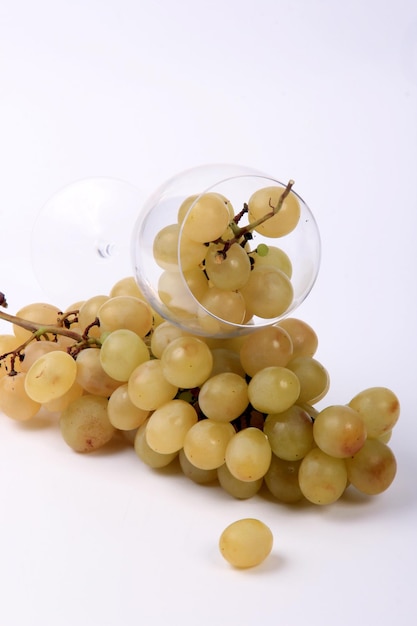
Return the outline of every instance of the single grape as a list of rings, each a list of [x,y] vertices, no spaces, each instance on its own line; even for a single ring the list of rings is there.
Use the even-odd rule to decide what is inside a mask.
[[[189,461],[198,468],[207,470],[216,469],[225,462],[225,454],[227,445],[235,433],[233,426],[227,423],[216,422],[210,419],[203,419],[194,424],[188,431],[185,437],[183,445],[184,452]]]
[[[129,378],[128,385],[129,398],[134,405],[144,410],[152,411],[155,410],[174,398],[178,391],[178,387],[170,383],[164,376],[162,363],[160,359],[153,359],[145,362],[140,365],[134,370]]]
[[[232,324],[242,324],[245,318],[246,304],[243,296],[239,291],[229,290],[225,290],[212,286],[199,301],[203,308],[198,308],[198,318],[202,327],[208,332],[215,334],[221,331],[223,326],[221,322],[228,322]]]
[[[99,309],[110,297],[106,295],[96,295],[84,301],[79,310],[78,317],[78,325],[82,330],[82,332],[97,319]],[[103,331],[99,326],[94,326],[89,329],[89,336],[99,338]]]
[[[131,402],[128,391],[128,385],[124,384],[114,390],[109,399],[108,404],[108,417],[113,426],[119,430],[127,431],[135,429],[142,425],[149,415],[149,411],[137,407]]]
[[[38,323],[46,326],[49,325],[56,325],[60,313],[60,309],[53,305],[48,303],[31,303],[18,310],[16,316],[32,322]],[[13,324],[13,331],[15,336],[20,344],[29,339],[31,335],[31,331],[27,330],[16,324]]]
[[[270,319],[278,317],[284,314],[288,309],[292,303],[294,294],[292,285],[287,275],[279,269],[266,265],[262,265],[252,270],[249,279],[241,291],[246,303],[246,307],[252,314],[265,319]]]
[[[264,481],[270,493],[279,501],[288,504],[296,503],[303,499],[303,494],[300,488],[299,483],[298,476],[301,460],[295,461],[287,461],[279,458],[273,453],[270,466],[264,477]]]
[[[347,406],[341,405],[333,405],[326,408],[319,412],[314,421],[313,430],[314,439],[318,447],[329,455],[339,458],[346,458],[355,454],[363,447],[367,434],[365,424],[359,413]]]
[[[135,333],[140,337],[144,337],[148,334],[152,327],[153,321],[152,309],[148,303],[141,299],[130,296],[116,296],[118,297],[109,298],[100,306],[97,312],[97,316],[99,319],[101,332],[111,332],[120,329],[129,330]]]
[[[273,536],[271,530],[262,522],[256,519],[246,518],[237,521],[231,524],[222,532],[219,542],[219,548],[222,555],[231,565],[237,568],[248,568],[256,566],[262,563],[272,551],[273,543]]]
[[[296,405],[294,405],[282,413],[269,414],[266,418],[264,424],[264,432],[267,436],[273,453],[278,457],[284,460],[291,461],[295,461],[301,459],[314,447],[313,428],[312,420],[305,410]]]
[[[38,413],[42,405],[28,396],[25,389],[25,383],[26,373],[22,372],[16,374],[11,376],[7,375],[0,378],[0,410],[9,417],[18,421],[25,421],[30,419]]]
[[[204,243],[214,241],[220,237],[226,229],[230,220],[229,211],[228,207],[218,194],[209,192],[197,197],[191,197],[184,201],[179,210],[178,217],[178,222],[183,226],[183,234],[188,238],[197,242]]]
[[[34,341],[30,343],[25,347],[24,352],[24,358],[21,363],[20,370],[24,372],[28,372],[30,368],[36,360],[48,352],[57,351],[62,351],[62,344],[56,341],[42,340],[40,341]],[[73,344],[75,340],[71,339],[71,344]]]
[[[146,299],[133,276],[128,276],[121,279],[114,284],[110,291],[109,296],[111,298],[119,296],[130,296],[144,300]]]
[[[175,339],[179,337],[190,336],[190,334],[178,326],[168,321],[164,321],[153,330],[150,346],[152,354],[158,359],[160,359],[165,348]]]
[[[360,414],[365,424],[369,438],[377,438],[392,430],[398,420],[400,413],[400,404],[396,395],[389,389],[385,387],[373,387],[364,390],[359,393],[349,402],[349,406]]]
[[[270,366],[259,371],[253,376],[249,383],[248,388],[249,400],[253,407],[263,413],[282,413],[291,407],[296,401],[299,395],[300,389],[300,384],[296,375],[291,371],[286,368],[278,366]]]
[[[391,484],[395,477],[397,469],[397,465],[395,457],[390,448],[385,444],[377,439],[368,439],[357,453],[353,456],[346,459],[347,475],[351,484],[361,492],[368,495],[376,495],[385,491]]]
[[[270,366],[286,366],[292,357],[293,351],[291,338],[287,332],[278,326],[269,326],[254,331],[245,337],[240,350],[240,359],[245,372],[252,377],[259,371]]]
[[[182,271],[190,270],[200,265],[204,259],[207,251],[206,246],[202,243],[191,240],[184,236],[180,238],[180,224],[171,224],[163,228],[156,236],[153,245],[153,255],[158,265],[165,270],[176,271],[180,270],[179,263],[179,246],[181,251],[180,255],[181,267]]]
[[[199,393],[198,400],[200,408],[206,417],[218,422],[230,422],[240,416],[245,410],[249,404],[248,389],[248,385],[243,377],[232,372],[225,372],[209,378],[202,386]]]
[[[45,403],[60,397],[69,391],[76,379],[77,373],[77,366],[75,361],[68,353],[60,351],[53,351],[45,354],[37,359],[32,365],[26,374],[25,383],[25,389],[27,394],[35,401],[41,403]]]
[[[292,359],[285,365],[288,369],[295,373],[300,382],[300,393],[297,401],[303,403],[314,404],[318,402],[327,394],[330,384],[330,380],[328,372],[322,364],[314,358],[307,356],[300,356]]]
[[[240,431],[233,436],[227,445],[225,459],[228,468],[232,475],[239,480],[251,482],[262,478],[266,473],[270,464],[272,454],[270,445],[267,437],[260,429],[253,427],[249,427]]]
[[[285,330],[289,335],[292,341],[293,349],[293,358],[305,356],[313,357],[317,350],[318,346],[318,338],[314,329],[305,322],[296,318],[289,318],[287,317],[276,324]]]
[[[108,417],[107,408],[108,402],[107,398],[91,395],[84,395],[74,401],[61,413],[60,420],[60,425],[61,433],[65,441],[71,448],[77,452],[90,452],[102,447],[110,441],[113,437],[115,430]]]
[[[149,418],[147,422],[146,433],[146,441],[150,448],[159,453],[164,454],[170,454],[179,451],[184,445],[184,441],[187,433],[190,429],[197,421],[198,417],[196,412],[192,405],[187,402],[180,399],[174,399],[167,402],[154,411]]]
[[[211,283],[216,287],[226,290],[237,290],[243,287],[248,281],[251,271],[251,266],[248,254],[238,243],[234,243],[223,255],[222,252],[225,244],[211,244],[207,250],[205,258],[205,270]]]
[[[109,377],[117,381],[126,382],[134,370],[140,365],[150,359],[149,349],[141,337],[131,330],[123,328],[121,328],[109,333],[103,342],[100,352],[100,362],[103,369]]]
[[[250,254],[254,262],[254,267],[258,268],[263,265],[266,266],[271,266],[281,271],[291,279],[293,271],[292,263],[290,258],[282,249],[275,246],[266,246],[265,244],[261,244]]]
[[[228,372],[232,372],[244,378],[245,378],[245,371],[242,365],[239,355],[236,351],[223,347],[225,348],[218,347],[220,348],[212,348],[211,350],[213,358],[213,365],[210,377],[212,377],[218,374]]]
[[[171,384],[181,388],[192,388],[201,386],[209,376],[213,365],[213,358],[210,350],[206,344],[201,340],[195,337],[189,336],[182,336],[172,341],[165,349],[161,357],[162,366],[162,370],[165,377]]]
[[[328,455],[319,448],[313,448],[302,460],[299,469],[298,479],[301,491],[307,500],[318,505],[325,505],[330,504],[338,500],[344,492],[347,485],[348,478],[345,460],[340,458],[336,458]]]
[[[278,212],[272,217],[255,228],[256,231],[268,237],[281,237],[289,233],[296,228],[300,218],[300,205],[298,200],[294,193],[290,192],[284,201]],[[261,218],[272,211],[278,204],[279,200],[285,189],[284,187],[273,186],[260,189],[253,193],[248,202],[249,212],[249,220],[251,223]]]

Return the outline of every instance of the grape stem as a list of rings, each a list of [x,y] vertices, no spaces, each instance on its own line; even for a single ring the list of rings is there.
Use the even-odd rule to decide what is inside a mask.
[[[247,212],[246,206],[229,224],[234,236],[232,239],[225,241],[219,238],[218,243],[224,243],[224,248],[217,253],[219,262],[226,258],[226,253],[234,243],[241,243],[242,237],[244,241],[242,245],[245,245],[248,238],[250,238],[252,231],[263,223],[276,215],[281,209],[285,200],[291,191],[294,184],[294,180],[290,179],[287,184],[276,205],[274,206],[270,203],[271,210],[260,218],[240,228],[237,223],[242,215]]]

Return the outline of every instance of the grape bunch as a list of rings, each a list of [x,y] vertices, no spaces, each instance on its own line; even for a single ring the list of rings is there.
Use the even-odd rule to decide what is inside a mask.
[[[238,499],[249,498],[265,488],[278,502],[294,503],[304,499],[318,505],[336,502],[348,488],[355,488],[364,494],[375,495],[387,489],[395,477],[396,461],[388,443],[393,428],[399,417],[399,401],[392,391],[384,387],[366,388],[345,403],[318,408],[328,391],[330,382],[328,371],[316,358],[318,339],[316,332],[303,320],[289,317],[241,336],[225,338],[195,335],[160,317],[146,300],[133,277],[120,279],[107,295],[97,295],[72,305],[64,311],[50,304],[34,303],[23,308],[14,316],[0,310],[0,318],[12,323],[13,333],[0,335],[0,410],[12,419],[24,421],[46,412],[56,415],[64,441],[76,452],[93,452],[122,434],[142,462],[155,469],[178,463],[185,475],[198,484],[217,481],[226,492]]]
[[[165,226],[157,232],[153,242],[153,257],[158,266],[163,270],[159,277],[157,288],[159,298],[169,311],[174,312],[182,320],[196,318],[202,332],[208,334],[219,333],[229,325],[249,325],[256,318],[271,320],[278,318],[288,311],[294,299],[294,289],[291,280],[293,271],[292,262],[283,248],[272,244],[278,239],[284,239],[297,228],[300,220],[301,208],[297,197],[291,190],[294,181],[290,181],[286,187],[275,185],[255,190],[237,215],[230,200],[220,193],[210,192],[186,197],[179,206],[176,222]],[[255,235],[263,237],[259,245],[253,245]],[[240,225],[244,217],[246,225]]]

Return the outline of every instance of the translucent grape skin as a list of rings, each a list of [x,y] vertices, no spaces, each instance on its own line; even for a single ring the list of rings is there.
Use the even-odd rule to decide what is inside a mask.
[[[298,474],[301,461],[287,461],[279,458],[273,453],[270,466],[264,477],[264,482],[272,496],[282,503],[291,504],[301,501],[304,497],[299,485]]]
[[[248,255],[244,249],[239,244],[235,243],[227,251],[224,258],[220,253],[224,246],[212,244],[208,249],[205,259],[205,270],[212,284],[220,289],[229,290],[238,290],[246,284],[249,278],[251,271],[251,266]]]
[[[291,461],[295,461],[301,459],[314,447],[313,426],[312,420],[306,411],[297,405],[294,405],[282,413],[276,414],[269,414],[266,418],[264,424],[264,432],[267,436],[273,453],[278,457],[284,460]]]
[[[232,372],[224,372],[209,378],[202,386],[199,393],[198,400],[200,408],[207,417],[219,422],[230,422],[240,416],[245,410],[249,404],[248,389],[248,385],[243,377]]]
[[[184,442],[187,432],[197,421],[198,417],[196,412],[192,405],[180,399],[173,399],[160,407],[152,413],[147,422],[146,435],[147,444],[155,451],[162,454],[169,454],[177,452],[184,446]]]
[[[339,458],[346,458],[352,456],[361,449],[365,442],[367,435],[365,424],[358,412],[347,406],[343,405],[332,405],[319,412],[314,421],[313,430],[314,439],[318,447],[329,455]]]
[[[141,337],[131,330],[124,328],[114,330],[107,335],[102,344],[100,352],[100,362],[103,369],[107,375],[117,381],[126,382],[136,367],[150,359],[149,349]]]
[[[367,432],[369,438],[377,438],[392,430],[398,420],[400,412],[400,404],[396,395],[389,389],[385,387],[374,387],[363,390],[349,402],[349,406],[360,414],[366,426]]]
[[[148,421],[147,419],[137,430],[134,440],[134,449],[137,456],[147,465],[152,468],[157,469],[162,468],[167,466],[178,456],[178,452],[167,453],[169,454],[163,454],[152,449],[147,442],[146,433]]]
[[[259,329],[246,336],[240,350],[240,357],[241,363],[245,371],[249,376],[253,377],[258,371],[270,366],[286,366],[293,356],[293,348],[292,341],[288,333],[283,329],[278,326],[271,326]]]
[[[395,457],[390,448],[385,444],[377,439],[368,439],[360,450],[352,457],[346,459],[347,475],[351,484],[361,492],[368,495],[376,495],[385,491],[391,484],[395,477],[397,469],[397,465]]]
[[[265,319],[270,319],[278,317],[284,314],[289,308],[293,300],[294,293],[291,281],[285,273],[274,267],[262,265],[253,269],[247,282],[241,291],[246,303],[247,308],[252,314]]]
[[[282,413],[292,406],[297,401],[300,391],[300,384],[296,375],[291,371],[283,367],[277,366],[271,366],[258,371],[249,382],[248,389],[249,398],[250,402],[254,408],[264,413]]]
[[[303,403],[315,404],[325,397],[329,389],[330,383],[329,375],[326,369],[320,362],[313,358],[308,356],[302,356],[293,359],[285,366],[295,373],[300,383],[300,392],[297,401]]]
[[[261,488],[264,480],[260,478],[254,481],[242,481],[236,478],[229,470],[226,463],[225,463],[217,469],[217,477],[222,488],[225,491],[236,499],[249,499],[258,493]]]
[[[0,410],[9,417],[18,421],[25,421],[34,417],[39,411],[41,407],[40,403],[35,401],[27,395],[25,388],[25,382],[26,372],[19,372],[12,376],[7,375],[0,378]]]
[[[183,449],[180,449],[178,457],[181,469],[184,475],[188,478],[194,482],[198,484],[208,484],[212,483],[217,480],[217,469],[203,469],[199,468],[192,464],[186,455]]]
[[[345,459],[337,458],[328,455],[318,448],[313,448],[302,460],[299,469],[299,483],[301,491],[307,500],[318,505],[328,505],[338,500],[344,492],[346,488],[348,479]]]
[[[207,470],[216,469],[221,466],[225,462],[227,446],[235,434],[235,428],[229,423],[216,422],[210,419],[203,419],[193,425],[186,434],[183,445],[184,452],[189,461],[197,468]]]
[[[278,212],[272,217],[255,228],[256,231],[268,237],[281,237],[289,233],[294,230],[298,223],[300,218],[300,205],[297,198],[294,193],[290,192],[284,201]],[[274,186],[270,186],[255,191],[249,199],[248,203],[249,211],[249,221],[253,222],[258,219],[271,212],[278,204],[279,200],[285,189],[284,187]]]
[[[262,431],[255,427],[250,427],[242,430],[235,434],[229,442],[226,449],[225,460],[228,468],[232,475],[239,480],[251,482],[263,478],[269,467],[272,455],[271,448],[267,437]]]
[[[161,356],[162,368],[165,378],[172,384],[180,388],[191,388],[198,387],[204,383],[210,375],[213,364],[213,358],[210,350],[206,344],[201,340],[195,337],[189,336],[182,336],[172,341],[166,348]]]
[[[279,327],[284,329],[289,335],[292,341],[293,350],[292,359],[305,356],[309,357],[313,357],[317,350],[318,346],[318,338],[314,329],[305,322],[297,318],[288,317],[275,324]]]
[[[61,351],[53,351],[45,354],[37,359],[32,365],[26,375],[25,380],[25,389],[27,394],[35,401],[41,403],[49,402],[58,398],[67,392],[72,386],[76,379],[77,371],[77,366],[74,360],[68,353]]]
[[[107,398],[91,395],[84,395],[73,402],[62,412],[59,420],[61,433],[65,442],[76,452],[91,452],[100,448],[107,444],[113,437],[115,430],[108,417],[107,408],[108,402]]]
[[[145,362],[138,366],[131,374],[128,381],[128,389],[129,397],[134,405],[144,410],[152,411],[157,409],[167,402],[174,399],[178,391],[178,387],[170,383],[164,376],[163,371],[162,363],[160,359],[153,359]]]
[[[273,545],[273,536],[271,530],[262,522],[256,519],[246,518],[237,521],[229,525],[222,533],[219,540],[219,548],[222,555],[231,565],[237,568],[250,568],[261,564],[268,556],[271,553]]]

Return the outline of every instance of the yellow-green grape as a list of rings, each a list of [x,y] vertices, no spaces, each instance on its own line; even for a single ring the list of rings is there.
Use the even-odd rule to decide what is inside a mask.
[[[278,212],[272,217],[255,228],[256,231],[268,237],[281,237],[286,235],[295,229],[300,219],[300,205],[298,200],[294,193],[290,192],[284,201]],[[253,193],[248,202],[249,212],[249,222],[251,223],[261,218],[272,211],[278,204],[279,200],[285,189],[284,187],[273,186],[260,189]]]
[[[146,438],[146,432],[148,420],[147,420],[137,429],[134,441],[134,449],[137,456],[147,465],[152,468],[157,469],[162,468],[167,466],[178,456],[177,452],[166,454],[162,454],[152,449],[148,444]]]
[[[367,431],[368,438],[377,438],[392,430],[398,420],[400,413],[400,404],[396,395],[389,389],[385,387],[374,387],[363,390],[349,402],[349,406],[360,414],[365,423]]]
[[[77,368],[77,373],[76,380],[88,394],[96,395],[108,398],[116,388],[121,385],[121,382],[114,379],[105,372],[101,364],[100,350],[93,348],[89,348],[81,351],[77,356],[76,362]]]
[[[314,421],[313,430],[314,439],[318,447],[329,455],[339,458],[346,458],[354,455],[363,447],[367,434],[365,424],[359,413],[348,406],[340,405],[333,405],[326,408],[319,412]]]
[[[248,280],[251,272],[251,264],[247,252],[238,243],[234,243],[223,254],[224,244],[211,244],[207,250],[205,258],[205,270],[212,284],[216,287],[226,290],[237,290],[244,286]]]
[[[183,446],[186,435],[192,426],[196,423],[198,418],[197,413],[193,406],[187,402],[180,399],[174,399],[167,402],[153,412],[147,421],[146,434],[146,440],[148,444],[153,450],[162,454],[170,454],[179,451]]]
[[[360,450],[352,457],[346,459],[347,475],[350,482],[353,486],[361,492],[368,495],[376,495],[385,491],[392,483],[396,475],[397,465],[395,457],[392,451],[387,445],[376,439],[368,439]]]
[[[30,368],[33,364],[39,358],[47,353],[54,351],[62,351],[62,345],[55,341],[42,340],[40,341],[33,341],[26,346],[24,350],[24,358],[20,365],[20,370],[24,372],[28,372]],[[71,342],[73,345],[74,341],[72,338]],[[0,354],[2,354],[1,349]]]
[[[182,226],[184,235],[191,240],[203,243],[214,241],[220,237],[226,229],[230,220],[229,211],[228,207],[218,194],[208,192],[190,201],[188,198],[180,207],[178,215],[178,221]]]
[[[249,499],[258,493],[263,483],[262,477],[254,481],[242,481],[233,476],[225,463],[217,469],[217,476],[221,487],[228,493],[237,499]]]
[[[245,410],[249,403],[248,390],[248,386],[245,379],[241,376],[232,372],[224,372],[210,378],[201,386],[198,398],[199,406],[205,416],[215,421],[224,422],[230,422],[240,416]]]
[[[178,456],[181,469],[183,473],[186,477],[190,479],[194,482],[198,484],[209,484],[217,480],[217,469],[202,469],[197,467],[191,463],[185,454],[184,449],[181,449]]]
[[[259,565],[268,557],[272,550],[273,544],[273,536],[271,530],[262,522],[256,519],[246,518],[237,521],[229,525],[222,533],[219,542],[219,548],[222,555],[231,565],[237,568],[249,568]]]
[[[61,433],[65,441],[71,448],[77,452],[90,452],[101,448],[111,440],[115,432],[115,428],[111,423],[108,417],[107,408],[108,402],[107,398],[91,395],[84,395],[74,401],[61,413],[60,420],[60,425]]]
[[[313,448],[302,460],[299,469],[298,477],[301,491],[307,500],[318,505],[325,505],[330,504],[338,500],[344,492],[347,485],[348,478],[345,460],[340,458],[336,458],[328,455],[319,448]]]
[[[247,308],[252,314],[262,318],[269,319],[278,317],[286,312],[292,303],[293,299],[293,288],[289,278],[285,273],[280,270],[270,266],[260,266],[254,268],[251,272],[249,279],[241,291],[246,303]]]
[[[79,309],[78,318],[78,325],[82,330],[82,332],[91,324],[95,321],[98,316],[98,312],[100,308],[110,297],[106,295],[96,295],[84,301]],[[102,327],[94,326],[89,331],[89,336],[99,338],[103,331]]]
[[[311,419],[307,412],[297,405],[294,405],[282,413],[276,414],[269,414],[265,420],[263,429],[268,438],[273,453],[278,457],[284,460],[293,461],[301,459],[314,447],[313,428],[313,424]]]
[[[229,214],[230,221],[232,221],[233,220],[235,216],[235,212],[233,207],[229,199],[225,196],[224,195],[217,192],[211,192],[214,193],[219,197],[224,203],[228,210]]]
[[[201,340],[192,336],[182,336],[172,341],[165,349],[161,357],[163,374],[170,383],[180,388],[192,388],[201,386],[209,376],[211,372],[213,363],[213,358],[209,347]]]
[[[175,339],[179,337],[189,336],[189,333],[168,321],[164,321],[154,329],[153,333],[152,333],[150,346],[152,354],[158,359],[160,359],[166,347]]]
[[[131,402],[128,391],[128,385],[124,384],[114,390],[109,399],[108,406],[108,417],[113,426],[119,430],[127,431],[136,429],[143,424],[149,415],[149,411],[137,407]]]
[[[38,323],[44,325],[56,325],[61,310],[55,306],[48,303],[31,303],[21,308],[16,314],[16,316],[32,322]],[[22,343],[31,337],[32,332],[23,328],[17,324],[13,324],[13,331],[15,336],[18,340],[19,344]]]
[[[300,390],[300,384],[296,375],[291,371],[286,368],[278,366],[271,366],[258,371],[249,382],[248,389],[249,398],[250,402],[254,408],[263,413],[282,413],[291,407],[297,400]]]
[[[271,326],[256,330],[245,337],[240,352],[240,359],[245,372],[252,377],[259,371],[270,366],[286,366],[292,357],[293,351],[291,338],[285,330],[277,326]]]
[[[3,355],[12,351],[19,347],[21,343],[15,335],[5,334],[0,334],[0,355]],[[4,360],[0,360],[0,379],[8,374],[10,370],[10,365],[7,359],[2,359]],[[19,359],[16,359],[14,367],[15,371],[25,371],[22,364]],[[41,343],[40,341],[35,343]]]
[[[285,366],[296,374],[300,382],[300,393],[297,401],[301,403],[315,404],[319,401],[327,394],[330,384],[329,374],[323,365],[315,359],[307,356],[302,356],[292,360]]]
[[[304,498],[299,485],[298,476],[301,460],[297,461],[287,461],[279,458],[273,453],[270,466],[264,477],[264,481],[269,492],[279,501],[288,504],[292,504],[298,502]]]
[[[293,358],[305,356],[313,357],[316,352],[318,347],[318,338],[314,329],[305,322],[296,318],[286,318],[277,322],[277,325],[285,330],[289,335],[292,341],[293,349]]]
[[[267,436],[260,430],[254,427],[250,427],[242,430],[235,434],[229,442],[226,451],[225,461],[230,472],[238,479],[244,481],[254,481],[263,477],[266,473],[270,464],[272,454],[270,445]]]
[[[234,324],[240,324],[244,321],[246,309],[246,304],[244,298],[240,292],[231,290],[226,291],[213,286],[209,288],[200,300],[203,309],[198,308],[198,317],[204,329],[214,334],[222,329],[222,323],[211,316],[213,315],[222,321]],[[204,310],[205,308],[209,313]]]
[[[254,266],[259,267],[262,265],[266,265],[271,266],[282,271],[291,279],[293,271],[291,260],[287,254],[281,249],[275,246],[266,246],[265,244],[261,244],[250,254],[254,261]]]
[[[105,373],[115,380],[123,382],[127,381],[134,370],[140,365],[150,359],[149,349],[141,337],[131,330],[121,328],[109,333],[103,342],[100,352],[100,362]]]
[[[30,419],[36,415],[41,408],[41,404],[28,396],[25,389],[25,383],[26,373],[20,372],[12,376],[7,375],[0,378],[0,409],[4,414],[13,419],[20,421],[25,421]]]
[[[197,315],[198,304],[195,298],[184,282],[184,278],[179,271],[163,271],[158,280],[158,294],[160,299],[171,311],[184,318],[193,318]]]
[[[42,404],[43,408],[50,412],[62,412],[72,402],[83,395],[84,391],[80,384],[76,380],[68,391],[59,397]]]
[[[245,371],[241,363],[239,355],[236,351],[226,348],[212,348],[213,364],[212,370],[210,375],[211,377],[224,372],[233,372],[245,378]]]
[[[178,271],[179,267],[179,262],[180,224],[171,224],[161,229],[157,234],[153,243],[153,255],[156,262],[161,268],[171,271]],[[181,240],[181,252],[180,256],[181,262],[181,269],[184,271],[198,266],[203,260],[208,250],[204,244],[182,237]]]
[[[26,375],[25,382],[25,389],[27,394],[35,401],[41,403],[45,403],[60,397],[68,391],[72,386],[76,379],[77,373],[77,366],[75,361],[68,353],[60,351],[53,351],[45,354],[37,359],[32,365]]]
[[[381,442],[386,444],[391,440],[392,434],[393,431],[386,431],[384,434],[377,438]]]
[[[111,298],[116,297],[121,295],[126,296],[130,296],[145,300],[145,297],[133,276],[129,276],[121,279],[114,284],[110,291],[109,295]]]
[[[138,366],[132,373],[128,382],[128,391],[131,402],[136,406],[144,410],[152,411],[155,410],[174,398],[178,391],[178,387],[170,383],[164,376],[163,371],[162,363],[160,359],[153,359],[145,362]]]
[[[217,468],[225,462],[225,453],[227,445],[235,433],[233,426],[229,423],[216,422],[210,419],[203,419],[194,424],[188,431],[185,437],[183,445],[185,455],[192,464],[201,469],[209,470]]]
[[[97,313],[100,323],[101,332],[111,332],[120,329],[127,329],[132,331],[143,338],[151,330],[153,322],[152,310],[149,304],[143,300],[130,296],[118,296],[109,299],[100,306]]]

